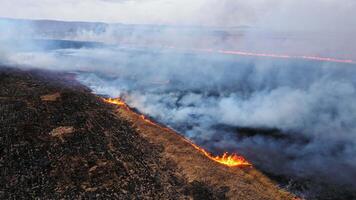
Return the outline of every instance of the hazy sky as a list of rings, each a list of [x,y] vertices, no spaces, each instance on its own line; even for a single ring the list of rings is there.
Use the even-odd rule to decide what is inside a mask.
[[[126,23],[161,24],[208,25],[221,26],[254,25],[272,27],[278,29],[290,28],[299,29],[348,29],[356,27],[356,1],[354,0],[1,0],[0,12],[0,16],[5,17],[19,18],[48,19],[91,21],[118,22]]]

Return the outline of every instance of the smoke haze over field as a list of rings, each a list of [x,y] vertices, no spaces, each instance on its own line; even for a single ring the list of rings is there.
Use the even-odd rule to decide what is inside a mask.
[[[152,0],[129,0],[123,1],[105,0],[73,1],[67,0],[56,3],[48,0],[29,1],[19,0],[10,1],[4,0],[0,9],[0,13],[5,17],[37,18],[152,24],[169,24],[169,26],[153,25],[135,25],[92,23],[70,23],[47,21],[0,20],[0,63],[25,68],[36,68],[77,72],[79,81],[93,89],[96,93],[116,97],[121,96],[132,106],[157,120],[174,128],[204,147],[215,153],[226,151],[242,153],[258,167],[274,175],[281,175],[293,179],[311,180],[317,183],[345,185],[355,189],[356,169],[356,103],[356,64],[346,64],[300,60],[236,56],[194,51],[194,48],[241,50],[249,52],[320,56],[356,60],[356,44],[353,38],[356,33],[355,14],[356,3],[351,0],[284,1],[280,0],[267,1],[200,0],[190,1]],[[314,194],[319,192],[313,187],[304,189]],[[13,8],[14,3],[19,7]]]

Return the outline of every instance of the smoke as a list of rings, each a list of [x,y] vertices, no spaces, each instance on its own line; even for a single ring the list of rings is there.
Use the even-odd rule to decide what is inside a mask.
[[[202,146],[216,153],[222,153],[223,151],[238,152],[244,155],[260,168],[276,175],[281,175],[297,179],[310,179],[317,182],[354,186],[356,175],[355,147],[356,143],[356,105],[353,101],[356,97],[356,69],[351,65],[298,61],[286,61],[224,58],[209,55],[209,59],[204,55],[181,55],[177,57],[173,54],[162,53],[156,56],[148,55],[143,56],[134,54],[131,58],[130,69],[122,69],[119,64],[116,68],[117,72],[112,72],[108,75],[95,73],[81,74],[78,79],[99,94],[108,94],[114,97],[121,96],[132,106],[159,121],[172,127]],[[252,132],[245,133],[243,128],[253,128]],[[277,133],[266,134],[266,131],[276,129]]]
[[[32,22],[0,20],[0,63],[22,67],[69,71],[77,73],[78,80],[93,89],[94,93],[116,97],[122,96],[129,105],[163,123],[168,125],[214,153],[227,151],[241,153],[259,168],[274,175],[286,176],[290,179],[306,179],[318,182],[355,187],[356,169],[356,103],[356,70],[355,65],[312,61],[249,57],[213,54],[208,52],[195,52],[193,48],[233,49],[257,52],[331,56],[356,59],[353,12],[355,4],[352,0],[334,1],[327,0],[307,1],[228,1],[181,1],[159,7],[164,1],[142,1],[139,11],[150,6],[154,10],[147,15],[127,14],[138,1],[105,1],[105,6],[123,4],[129,8],[119,19],[129,18],[136,23],[168,23],[174,25],[142,25],[67,23],[46,21]],[[90,8],[92,0],[84,4]],[[203,26],[186,26],[198,23]],[[114,9],[107,9],[111,14]],[[165,48],[171,46],[179,48]]]

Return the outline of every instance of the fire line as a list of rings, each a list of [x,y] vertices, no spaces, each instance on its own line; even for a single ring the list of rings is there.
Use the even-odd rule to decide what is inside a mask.
[[[201,147],[193,143],[193,142],[182,136],[181,136],[184,141],[188,143],[205,156],[211,160],[212,160],[223,165],[230,167],[248,167],[252,166],[245,158],[234,153],[229,155],[227,152],[220,156],[214,156],[210,153]],[[105,102],[116,105],[127,110],[131,110],[130,108],[122,99],[118,98],[109,98],[107,99],[103,99]],[[162,127],[158,124],[148,119],[143,115],[139,115],[139,117],[145,121],[147,123],[151,125],[159,127],[171,132],[171,131],[173,131],[168,128]]]
[[[349,59],[344,59],[325,57],[314,56],[298,55],[277,54],[263,53],[249,52],[243,51],[229,50],[215,49],[195,48],[191,49],[172,46],[165,46],[167,47],[163,47],[163,48],[179,50],[188,51],[200,52],[213,53],[229,55],[234,55],[252,57],[267,57],[271,58],[288,59],[295,59],[310,60],[315,61],[330,62],[339,63],[352,64],[356,64],[356,61]]]

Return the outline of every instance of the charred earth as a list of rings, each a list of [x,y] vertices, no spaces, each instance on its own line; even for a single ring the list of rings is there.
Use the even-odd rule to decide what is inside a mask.
[[[37,71],[24,71],[1,67],[0,74],[0,199],[76,199],[80,198],[89,199],[230,199],[294,199],[294,196],[280,189],[270,180],[253,168],[249,169],[230,168],[211,161],[202,155],[174,134],[156,127],[150,127],[141,122],[133,121],[129,111],[120,114],[114,106],[107,103],[76,82],[72,74]],[[179,154],[175,152],[178,148],[183,151]],[[194,166],[199,162],[202,166]],[[225,180],[231,178],[234,182]],[[159,138],[156,134],[161,134]]]

